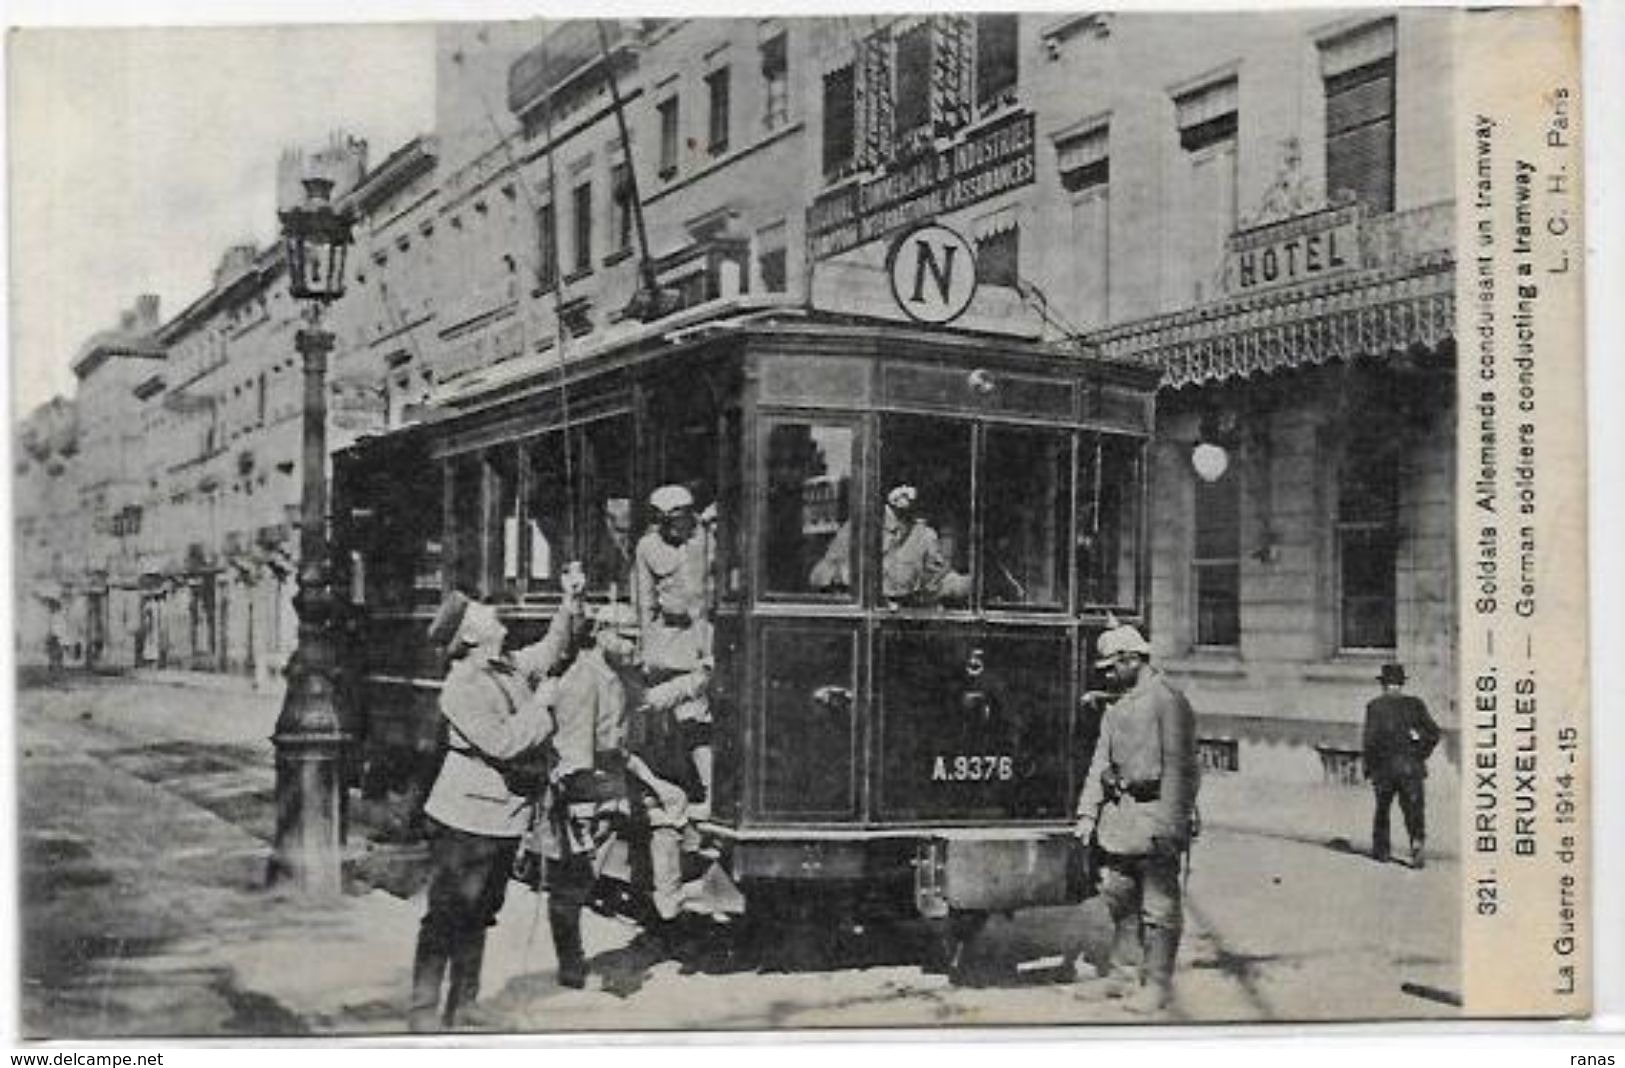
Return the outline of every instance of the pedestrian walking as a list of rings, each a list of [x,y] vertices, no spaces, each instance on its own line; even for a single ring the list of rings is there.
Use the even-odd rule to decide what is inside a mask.
[[[1183,924],[1181,868],[1191,840],[1198,780],[1194,715],[1189,702],[1149,663],[1150,645],[1135,627],[1124,625],[1104,631],[1098,642],[1098,665],[1121,693],[1105,710],[1096,747],[1079,800],[1076,833],[1085,842],[1096,842],[1100,861],[1100,890],[1115,929],[1110,958],[1102,973],[1107,997],[1128,997],[1131,1011],[1161,1011],[1170,1003],[1172,978]],[[1136,976],[1131,959],[1138,945],[1141,972]]]
[[[1377,678],[1383,692],[1366,706],[1363,736],[1363,755],[1366,775],[1375,791],[1375,808],[1372,827],[1372,856],[1383,863],[1390,859],[1390,814],[1396,795],[1410,842],[1412,867],[1423,868],[1426,835],[1424,790],[1426,762],[1440,740],[1441,732],[1422,699],[1402,692],[1408,678],[1402,664],[1384,663]]]
[[[581,572],[574,568],[566,574],[565,597],[542,640],[507,656],[502,651],[507,632],[494,609],[454,591],[446,598],[429,628],[430,641],[445,648],[451,662],[438,704],[447,723],[448,749],[425,806],[431,861],[428,907],[417,936],[409,1023],[414,1031],[465,1024],[478,994],[486,936],[503,903],[518,844],[531,820],[534,792],[541,786],[519,783],[520,758],[537,751],[554,733],[551,673],[565,661],[570,649]]]

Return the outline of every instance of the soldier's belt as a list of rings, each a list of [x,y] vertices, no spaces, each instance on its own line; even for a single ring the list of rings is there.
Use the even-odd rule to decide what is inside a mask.
[[[1148,802],[1160,800],[1160,780],[1146,780],[1138,782],[1124,782],[1121,786],[1122,793],[1139,802]]]

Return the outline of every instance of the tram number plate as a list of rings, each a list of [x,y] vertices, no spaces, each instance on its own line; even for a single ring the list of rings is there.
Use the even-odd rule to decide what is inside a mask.
[[[960,755],[939,755],[934,758],[930,777],[932,782],[978,782],[1009,781],[1014,778],[1014,758],[1009,755]]]

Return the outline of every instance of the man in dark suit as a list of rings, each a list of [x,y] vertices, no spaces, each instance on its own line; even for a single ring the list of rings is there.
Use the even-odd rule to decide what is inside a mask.
[[[1390,812],[1396,794],[1411,844],[1412,866],[1422,868],[1425,839],[1424,783],[1426,776],[1426,761],[1442,735],[1421,699],[1401,692],[1407,678],[1403,665],[1392,663],[1382,666],[1378,679],[1383,692],[1366,706],[1363,747],[1366,774],[1375,791],[1375,806],[1372,836],[1372,857],[1381,862],[1390,857]]]

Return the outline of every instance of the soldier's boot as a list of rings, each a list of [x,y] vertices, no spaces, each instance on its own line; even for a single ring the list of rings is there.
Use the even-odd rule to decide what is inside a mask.
[[[649,846],[651,862],[652,902],[660,921],[672,921],[681,914],[684,897],[681,856],[681,836],[678,829],[670,827],[656,827],[651,830]]]
[[[1099,969],[1096,977],[1084,984],[1086,993],[1111,999],[1120,999],[1132,995],[1140,984],[1138,957],[1140,950],[1140,922],[1137,914],[1131,913],[1115,921],[1113,939],[1106,962]]]
[[[582,941],[579,909],[550,902],[548,911],[550,927],[557,960],[557,980],[561,986],[573,989],[585,988],[588,968]]]
[[[478,997],[485,947],[485,931],[483,927],[458,945],[451,955],[447,997],[442,1022],[449,1029],[461,1022],[468,1024],[478,1024],[469,1011]]]
[[[408,1025],[411,1031],[420,1033],[438,1031],[441,987],[448,964],[448,955],[436,939],[420,934],[414,958],[412,990],[409,1008]]]
[[[1425,867],[1424,848],[1424,839],[1418,838],[1412,841],[1411,846],[1411,857],[1412,867],[1416,869],[1421,869]]]
[[[1129,1011],[1144,1014],[1161,1012],[1167,1009],[1172,999],[1172,980],[1180,937],[1179,929],[1149,924],[1144,927],[1145,983],[1124,1005]]]

